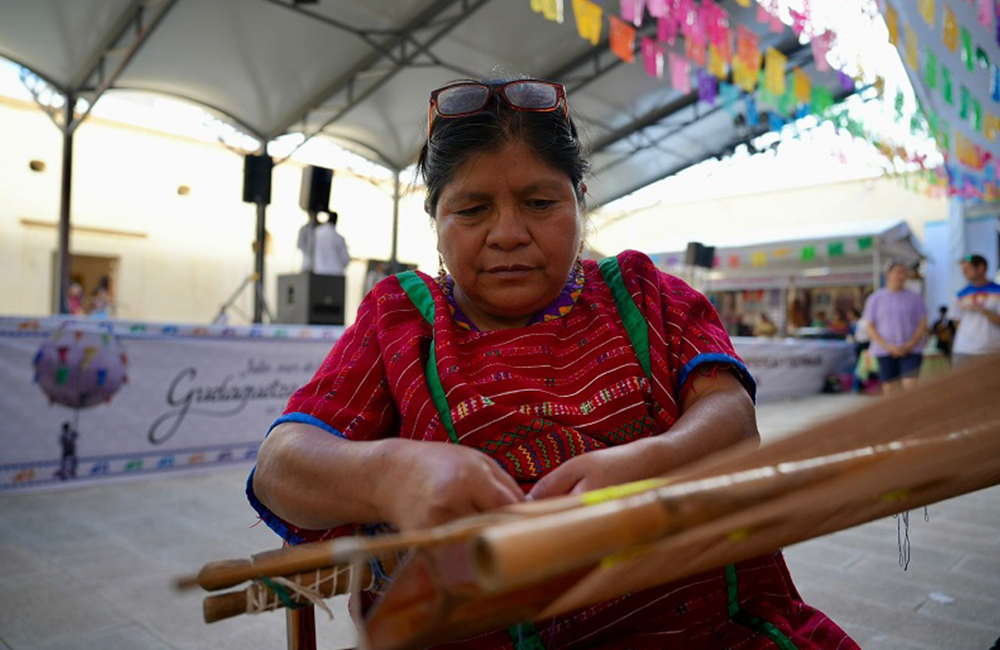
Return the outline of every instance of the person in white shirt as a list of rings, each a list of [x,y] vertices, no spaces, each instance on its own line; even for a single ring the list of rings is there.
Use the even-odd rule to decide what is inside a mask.
[[[974,356],[1000,352],[1000,284],[987,280],[987,261],[983,256],[974,254],[963,258],[961,265],[963,274],[970,283],[958,293],[949,313],[957,328],[952,351],[952,363],[956,366]]]
[[[310,221],[300,229],[298,239],[298,247],[303,253],[302,271],[323,275],[343,275],[350,260],[350,255],[343,237],[337,232],[336,227],[339,215],[335,212],[327,213],[326,221],[321,222],[317,213],[309,212]]]
[[[311,272],[313,267],[313,261],[314,239],[313,232],[318,223],[318,218],[317,213],[313,211],[308,211],[308,222],[302,226],[298,232],[297,247],[303,254],[301,272]]]

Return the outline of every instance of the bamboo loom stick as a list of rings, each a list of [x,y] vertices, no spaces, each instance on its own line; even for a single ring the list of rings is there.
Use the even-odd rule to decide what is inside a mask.
[[[589,566],[612,554],[742,511],[752,512],[754,505],[817,486],[830,493],[834,490],[827,484],[848,477],[837,489],[837,499],[846,500],[894,493],[910,484],[899,477],[915,477],[921,484],[952,478],[955,473],[1000,456],[1000,415],[994,422],[975,431],[901,443],[874,446],[814,459],[783,464],[660,488],[643,494],[589,508],[581,508],[530,521],[520,521],[491,526],[473,538],[477,583],[487,592],[505,590],[543,580],[551,576]],[[582,549],[567,555],[564,540],[571,539]],[[888,508],[889,513],[899,509],[899,504]]]
[[[384,535],[372,538],[352,537],[282,548],[255,555],[250,559],[228,559],[209,562],[202,567],[198,574],[182,576],[175,580],[175,587],[182,590],[199,587],[207,591],[214,591],[231,588],[247,581],[264,577],[285,576],[348,564],[355,559],[370,557],[389,557],[401,551],[429,548],[452,543],[458,539],[466,539],[486,526],[514,519],[543,516],[579,507],[581,503],[580,496],[565,496],[541,501],[520,503],[480,515],[469,517],[428,530]],[[658,485],[666,481],[654,482],[643,482],[643,486]]]
[[[595,565],[589,574],[535,616],[541,618],[574,610],[584,605],[620,594],[647,588],[860,524],[994,485],[1000,484],[1000,463],[979,453],[1000,453],[1000,446],[993,444],[989,449],[980,447],[968,455],[977,458],[975,462],[955,467],[953,475],[919,482],[908,488],[884,491],[885,481],[878,474],[894,472],[913,459],[903,456],[856,474],[848,474],[812,487],[668,537],[636,553],[610,557]],[[981,439],[1000,440],[1000,426]],[[846,498],[853,489],[857,496]],[[886,548],[894,547],[895,539]]]
[[[254,581],[244,589],[226,593],[209,595],[203,600],[203,616],[207,624],[244,614],[254,614],[289,606],[282,595],[295,605],[305,606],[314,602],[292,589],[288,589],[281,595],[272,587],[261,581]],[[284,578],[317,598],[327,598],[350,593],[350,566],[341,565],[288,576]],[[376,587],[376,577],[367,561],[358,565],[357,569],[360,573],[359,583],[362,590],[370,590]],[[386,575],[391,574],[397,566],[396,556],[387,556],[381,560],[382,569]]]
[[[637,544],[591,565],[580,579],[563,590],[550,588],[555,582],[580,573],[573,571],[507,591],[477,591],[467,568],[453,566],[467,557],[478,563],[483,555],[467,551],[468,541],[420,552],[394,579],[394,585],[371,613],[366,627],[373,650],[403,650],[419,648],[531,618],[540,618],[579,608],[610,597],[646,588],[897,512],[1000,483],[1000,414],[995,401],[1000,392],[1000,366],[994,356],[894,398],[874,401],[871,407],[815,427],[747,455],[722,454],[671,476],[677,495],[685,482],[695,485],[702,479],[716,479],[723,495],[726,481],[743,472],[796,465],[805,471],[811,465],[837,467],[828,461],[867,449],[873,462],[858,461],[850,471],[830,472],[826,478],[780,492],[699,524],[680,529],[649,545]],[[562,529],[555,532],[565,541],[561,551],[565,556],[594,554]],[[405,634],[398,631],[400,622],[407,622]],[[517,606],[507,605],[505,596],[515,599]],[[551,516],[531,523],[544,526]],[[601,513],[595,506],[584,511]],[[436,609],[425,603],[439,603]]]

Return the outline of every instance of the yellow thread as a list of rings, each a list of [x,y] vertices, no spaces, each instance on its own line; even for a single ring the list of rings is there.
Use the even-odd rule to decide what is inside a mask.
[[[651,550],[651,545],[641,545],[620,551],[616,553],[606,556],[601,559],[600,565],[603,570],[614,566],[619,563],[639,557],[645,554]]]
[[[729,541],[734,542],[741,542],[745,540],[749,537],[750,533],[749,529],[739,529],[728,533],[727,537]]]
[[[909,499],[910,491],[904,488],[882,495],[881,499],[886,502],[890,503],[904,501]]]
[[[670,483],[669,479],[649,479],[645,480],[613,486],[587,492],[580,495],[581,503],[585,505],[594,505],[626,497],[652,489],[662,487]]]

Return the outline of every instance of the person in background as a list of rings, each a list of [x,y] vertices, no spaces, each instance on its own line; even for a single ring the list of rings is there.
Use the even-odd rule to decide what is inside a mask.
[[[865,321],[871,340],[870,351],[877,359],[879,366],[879,375],[884,395],[890,395],[902,388],[915,387],[922,361],[921,344],[925,336],[927,325],[926,311],[922,297],[916,293],[905,289],[904,285],[909,274],[906,266],[901,262],[893,260],[887,264],[885,274],[886,286],[874,292],[867,300],[862,317]]]
[[[62,426],[62,431],[59,440],[61,448],[61,453],[60,468],[55,475],[60,479],[64,480],[75,478],[78,461],[76,453],[76,443],[78,436],[77,431],[71,426],[69,422],[64,422]]]
[[[863,392],[865,386],[868,382],[872,374],[869,367],[871,365],[867,356],[870,343],[870,335],[860,312],[855,306],[848,308],[847,315],[848,327],[846,340],[853,345],[854,353],[854,372],[853,391],[858,392]]]
[[[314,248],[314,230],[318,224],[318,214],[314,211],[308,211],[308,222],[299,229],[297,240],[297,247],[302,253],[302,262],[301,271],[307,273],[312,272],[313,268]]]
[[[961,269],[969,284],[958,293],[949,313],[956,324],[956,331],[952,353],[953,364],[957,366],[972,357],[1000,352],[1000,285],[987,279],[987,262],[983,256],[976,254],[965,256],[961,262]]]
[[[774,322],[769,318],[765,312],[762,311],[757,313],[757,319],[754,325],[753,331],[753,335],[759,337],[772,337],[778,335],[778,329]]]
[[[84,313],[83,304],[84,293],[83,288],[80,283],[74,282],[70,284],[68,295],[68,310],[71,315],[79,315]]]
[[[811,327],[824,329],[828,327],[828,324],[826,312],[822,310],[816,312],[816,314],[811,324]]]
[[[849,330],[849,325],[843,314],[840,310],[836,310],[832,319],[827,326],[827,330],[832,334],[846,338]]]
[[[332,275],[339,276],[343,275],[351,258],[344,238],[336,229],[338,218],[338,212],[328,212],[325,221],[319,221],[318,225],[313,229],[313,263],[312,272],[321,275]]]
[[[109,276],[103,276],[100,281],[98,286],[94,291],[90,303],[90,307],[89,316],[97,318],[114,318],[116,308],[113,297],[111,293],[110,280]]]
[[[936,340],[935,346],[946,358],[951,359],[952,347],[956,331],[956,326],[953,320],[948,317],[948,306],[939,306],[939,319],[929,328],[929,334],[934,335]]]

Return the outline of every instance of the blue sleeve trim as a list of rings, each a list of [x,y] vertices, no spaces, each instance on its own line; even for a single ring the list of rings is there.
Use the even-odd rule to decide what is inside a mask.
[[[288,422],[302,423],[317,427],[335,436],[346,439],[345,434],[335,429],[326,422],[306,413],[296,412],[292,412],[283,415],[274,422],[268,430],[268,434],[278,425]]]
[[[302,543],[306,540],[292,533],[284,522],[267,508],[256,496],[253,489],[253,479],[256,469],[256,465],[251,471],[246,486],[246,494],[250,504],[258,514],[261,520],[278,535],[289,543],[295,545]]]
[[[742,382],[754,403],[756,403],[756,395],[757,389],[756,382],[746,366],[738,359],[728,354],[722,353],[705,353],[697,355],[688,361],[681,371],[678,383],[678,395],[679,395],[692,371],[700,365],[707,363],[725,363],[733,365],[740,371]]]
[[[261,520],[277,534],[289,543],[295,545],[305,542],[303,538],[291,532],[286,523],[273,513],[257,498],[253,489],[253,478],[256,470],[256,466],[251,470],[246,487],[246,495],[250,504],[258,514]],[[298,412],[292,412],[281,416],[274,422],[268,430],[267,435],[278,425],[288,422],[302,423],[317,427],[335,436],[346,439],[345,435],[325,422],[309,414]]]

